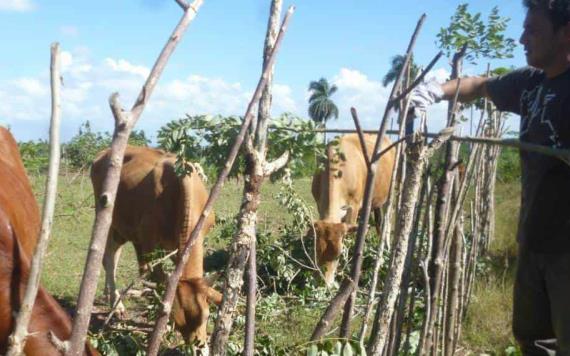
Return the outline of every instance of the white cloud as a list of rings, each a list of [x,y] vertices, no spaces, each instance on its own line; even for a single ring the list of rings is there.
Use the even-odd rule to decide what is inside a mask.
[[[107,66],[113,70],[119,72],[127,73],[139,76],[144,78],[148,77],[150,71],[147,67],[143,66],[137,65],[132,64],[126,60],[122,59],[117,60],[110,58],[106,58],[104,62],[106,66]]]
[[[273,94],[272,102],[273,114],[275,115],[284,112],[290,112],[294,113],[298,111],[298,105],[294,99],[292,90],[290,86],[279,84],[274,84],[272,90],[272,96]]]
[[[338,90],[332,97],[339,109],[339,120],[330,122],[329,127],[348,128],[353,129],[354,125],[350,112],[351,107],[356,108],[361,124],[364,129],[378,129],[384,112],[391,88],[390,86],[384,87],[381,82],[370,78],[365,74],[355,69],[341,68],[339,72],[333,78],[331,82],[337,86]],[[443,102],[432,106],[428,109],[428,130],[435,131],[444,127],[447,113],[447,102]],[[429,74],[427,78],[429,80],[433,78],[440,82],[444,81],[449,77],[449,73],[443,69],[436,69]],[[390,123],[396,124],[396,113],[392,112],[389,117]],[[305,94],[307,100],[309,94]]]
[[[338,123],[338,127],[346,127],[353,128],[354,126],[350,113],[350,108],[353,107],[357,109],[362,126],[368,129],[373,128],[377,128],[385,107],[389,93],[389,89],[384,87],[381,82],[370,79],[366,75],[359,71],[354,69],[342,68],[338,74],[334,76],[332,82],[339,88],[333,98],[339,109],[340,119]]]
[[[62,89],[62,115],[67,124],[68,132],[62,132],[62,139],[67,140],[74,134],[80,123],[89,120],[94,130],[113,131],[113,122],[108,103],[109,95],[113,92],[119,92],[121,102],[126,110],[134,103],[149,70],[124,59],[107,58],[99,63],[89,59],[91,54],[88,48],[76,48],[70,51],[61,51],[61,63],[64,82]],[[157,86],[138,126],[146,130],[150,136],[155,134],[158,128],[168,121],[182,117],[187,113],[192,115],[199,114],[243,115],[253,93],[251,88],[245,88],[238,82],[230,82],[220,78],[213,78],[195,74],[169,81],[161,81]],[[14,127],[35,127],[49,120],[49,78],[47,72],[43,72],[35,77],[16,78],[12,80],[0,83],[0,116],[6,119]],[[278,115],[286,111],[297,112],[299,106],[296,101],[292,88],[276,82],[273,87],[273,114]],[[39,131],[35,129],[34,136]]]
[[[442,68],[438,68],[429,72],[426,76],[426,81],[433,80],[434,78],[437,82],[442,83],[448,80],[449,80],[451,73],[446,69]]]
[[[37,79],[33,78],[21,78],[13,81],[14,86],[24,92],[24,94],[32,96],[42,96],[48,94],[48,88]]]
[[[0,0],[0,11],[9,11],[24,12],[34,10],[37,6],[29,0]]]
[[[66,51],[61,51],[60,56],[60,63],[62,70],[65,70],[70,67],[73,63],[73,56],[70,52]]]
[[[60,27],[60,33],[61,33],[66,36],[73,37],[75,37],[79,36],[79,31],[77,27],[75,26],[69,25],[65,25]]]

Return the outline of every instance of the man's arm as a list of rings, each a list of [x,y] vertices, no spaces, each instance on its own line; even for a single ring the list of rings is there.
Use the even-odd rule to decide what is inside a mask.
[[[476,76],[474,77],[468,77],[460,78],[459,89],[459,94],[458,98],[460,102],[469,102],[475,99],[483,97],[489,97],[487,89],[487,82],[489,78]],[[453,100],[456,92],[459,78],[441,84],[441,88],[443,92],[442,100]]]
[[[452,100],[457,90],[458,78],[444,83],[440,84],[433,80],[428,82],[421,83],[410,93],[410,103],[413,117],[418,117],[421,112],[425,112],[429,106],[442,100]],[[489,79],[485,77],[463,77],[459,83],[459,102],[467,102],[484,96],[489,97],[489,93],[487,89],[487,83]]]

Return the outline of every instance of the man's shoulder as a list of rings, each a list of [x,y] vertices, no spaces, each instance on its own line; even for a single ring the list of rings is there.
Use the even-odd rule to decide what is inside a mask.
[[[517,68],[509,72],[497,77],[490,78],[491,81],[498,80],[496,81],[505,80],[513,80],[519,82],[519,83],[526,82],[533,84],[537,83],[541,81],[545,78],[544,72],[542,70],[528,66]]]
[[[511,71],[505,74],[496,77],[490,78],[486,81],[486,90],[488,95],[499,110],[520,114],[521,109],[520,104],[521,97],[525,91],[529,91],[538,86],[544,80],[544,76],[543,72],[535,68],[529,67],[522,67]]]

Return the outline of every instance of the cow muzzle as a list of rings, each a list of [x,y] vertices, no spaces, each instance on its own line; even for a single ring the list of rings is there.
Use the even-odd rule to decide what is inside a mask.
[[[334,259],[336,260],[328,261],[322,264],[321,269],[324,276],[324,280],[327,287],[327,288],[331,288],[333,286],[338,265],[339,262],[338,259]]]

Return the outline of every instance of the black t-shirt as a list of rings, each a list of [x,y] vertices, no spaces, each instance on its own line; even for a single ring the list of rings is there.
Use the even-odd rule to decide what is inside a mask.
[[[487,83],[487,89],[491,99],[499,110],[515,113],[521,115],[520,136],[521,141],[557,148],[570,149],[570,69],[554,78],[548,79],[542,71],[528,67],[513,71],[503,76],[491,79]],[[521,150],[522,187],[521,208],[519,222],[518,241],[533,251],[547,253],[570,253],[570,166],[557,158]]]

